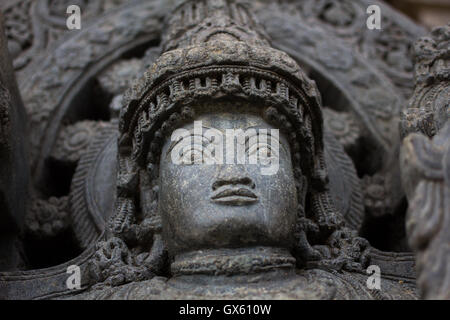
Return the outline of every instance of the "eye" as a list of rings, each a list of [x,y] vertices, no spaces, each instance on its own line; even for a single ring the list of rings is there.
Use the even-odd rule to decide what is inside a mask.
[[[191,145],[189,146],[185,146],[182,150],[179,156],[179,162],[185,165],[202,164],[217,164],[221,161],[216,157],[214,148],[212,148],[209,146],[205,147],[204,145]]]
[[[223,161],[220,158],[220,154],[217,153],[217,146],[212,143],[203,148],[203,163],[208,164],[219,164]],[[223,146],[219,145],[220,148],[223,148],[221,147]]]
[[[181,161],[183,164],[188,165],[199,164],[203,163],[204,159],[203,154],[203,146],[201,145],[193,145],[191,146],[186,146],[182,151],[180,155]]]
[[[269,161],[272,161],[278,157],[278,150],[272,146],[266,143],[255,143],[251,145],[249,145],[247,153],[249,157],[257,158],[258,161],[263,164]]]
[[[203,136],[197,135],[190,135],[179,138],[174,145],[168,153],[172,158],[173,163],[177,164],[190,165],[207,163],[208,164],[212,163],[212,164],[216,163],[213,153],[209,150],[211,145],[212,145],[211,140]]]
[[[278,155],[278,153],[275,148],[274,148],[270,145],[266,143],[255,143],[251,145],[250,144],[247,150],[248,155],[254,155],[256,154],[261,157],[265,157],[270,158]]]

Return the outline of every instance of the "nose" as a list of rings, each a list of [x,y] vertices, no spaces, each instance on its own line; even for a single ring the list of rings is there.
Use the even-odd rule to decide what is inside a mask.
[[[252,188],[250,189],[255,189],[255,184],[251,178],[242,170],[233,170],[220,170],[219,176],[215,180],[212,185],[212,190],[215,191],[220,187],[226,185],[242,185]],[[229,169],[231,168],[226,168]]]

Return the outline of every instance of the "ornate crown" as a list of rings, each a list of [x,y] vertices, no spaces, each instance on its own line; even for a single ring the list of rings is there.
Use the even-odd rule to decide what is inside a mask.
[[[120,131],[119,151],[121,155],[141,165],[158,160],[155,153],[167,128],[172,128],[175,123],[192,115],[193,110],[189,108],[196,100],[214,99],[232,96],[254,101],[262,102],[264,106],[273,106],[281,116],[282,121],[291,126],[293,139],[301,139],[303,143],[296,146],[307,155],[322,155],[322,120],[320,96],[314,82],[307,77],[296,62],[285,53],[271,47],[256,19],[250,12],[247,4],[233,0],[183,1],[175,10],[168,23],[167,31],[163,38],[163,47],[165,51],[146,72],[143,78],[136,82],[125,96],[125,105],[121,111],[119,127]],[[320,177],[320,164],[310,156],[307,171],[316,173]],[[126,184],[127,179],[121,179]]]
[[[296,177],[306,176],[310,190],[315,190],[312,195],[312,201],[317,221],[328,230],[335,228],[341,221],[334,213],[327,189],[327,174],[323,151],[323,137],[321,99],[315,83],[307,77],[296,62],[284,52],[271,47],[256,19],[250,12],[247,4],[233,0],[212,0],[196,1],[191,0],[182,2],[171,16],[163,40],[163,47],[165,51],[137,82],[126,93],[119,121],[119,171],[118,176],[116,214],[112,221],[112,231],[120,236],[136,215],[135,196],[143,168],[152,179],[156,177],[159,158],[164,140],[180,123],[193,118],[198,102],[225,98],[242,99],[263,107],[263,114],[288,132]],[[149,216],[144,211],[143,216]]]

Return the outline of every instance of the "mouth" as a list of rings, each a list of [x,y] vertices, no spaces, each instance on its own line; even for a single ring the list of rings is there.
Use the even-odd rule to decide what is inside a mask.
[[[217,203],[229,205],[245,205],[253,203],[259,200],[256,194],[247,188],[243,187],[234,187],[226,186],[221,188],[220,188],[212,195],[211,200]]]

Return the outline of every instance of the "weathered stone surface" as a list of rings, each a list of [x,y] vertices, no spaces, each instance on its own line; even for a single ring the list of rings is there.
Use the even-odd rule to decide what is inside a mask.
[[[0,11],[0,234],[0,271],[13,270],[18,267],[21,262],[19,255],[20,251],[20,243],[17,237],[23,225],[28,194],[29,173],[28,166],[26,130],[26,119],[25,110],[17,86],[8,51],[8,46],[4,32],[3,21],[3,16]]]
[[[55,265],[51,260],[29,261],[25,271],[0,273],[0,298],[127,299],[244,299],[251,298],[302,299],[417,299],[415,257],[406,243],[404,220],[407,206],[400,177],[398,116],[413,88],[413,63],[411,52],[415,37],[425,32],[377,0],[338,1],[326,0],[239,1],[235,0],[177,1],[75,1],[83,10],[83,30],[67,31],[61,16],[67,0],[34,2],[10,0],[6,5],[9,24],[8,37],[23,97],[30,117],[31,160],[33,171],[33,202],[28,211],[26,229],[29,239],[48,241],[61,237],[73,252]],[[445,227],[425,234],[414,221],[427,218],[415,187],[429,183],[429,173],[416,175],[422,150],[441,150],[445,138],[419,143],[412,137],[407,147],[412,163],[402,176],[415,180],[405,184],[410,207],[407,215],[410,245],[417,250],[420,285],[425,297],[442,297],[447,284],[439,281],[445,273],[425,273],[425,256],[445,269]],[[416,105],[434,116],[423,119],[403,117],[400,131],[406,136],[416,124],[431,136],[442,130],[447,98],[441,79],[433,76],[436,67],[432,52],[446,54],[445,45],[439,44],[445,33],[435,32],[423,51],[424,67],[418,66]],[[216,135],[229,129],[247,130],[249,126],[264,130],[279,129],[278,150],[268,143],[261,149],[280,158],[275,175],[262,175],[263,164],[220,163]],[[211,132],[188,148],[170,139],[174,130],[184,129],[192,135],[198,120]],[[376,3],[383,8],[383,31],[364,30],[367,5]],[[82,281],[80,290],[69,290],[65,283],[67,266],[74,264],[81,267]],[[366,269],[369,264],[381,267],[381,290],[368,290]],[[441,221],[448,196],[442,196],[433,211],[433,221]],[[429,192],[430,199],[442,194],[445,179],[439,176]],[[26,19],[33,27],[12,30],[14,14]],[[261,151],[250,136],[241,144],[249,154]],[[199,161],[198,148],[212,147],[213,153],[200,153],[213,163]],[[189,163],[174,164],[173,153]],[[49,268],[36,270],[33,263]]]
[[[92,262],[93,279],[97,286],[76,298],[120,299],[124,295],[135,299],[164,297],[189,298],[206,296],[215,297],[221,287],[228,292],[225,297],[247,297],[253,290],[236,287],[235,283],[254,276],[293,272],[296,267],[302,270],[329,269],[342,274],[350,286],[361,287],[358,277],[343,272],[362,272],[370,259],[370,249],[367,241],[345,227],[342,205],[339,209],[328,188],[333,187],[338,197],[349,198],[351,193],[329,183],[327,167],[335,169],[332,157],[324,157],[321,100],[315,85],[291,58],[275,49],[270,48],[262,35],[252,31],[233,32],[245,23],[235,17],[248,15],[246,8],[232,1],[205,2],[199,5],[187,0],[174,11],[162,46],[167,49],[143,77],[128,91],[119,122],[117,197],[115,211],[110,223],[106,241],[101,243]],[[197,122],[220,133],[230,129],[263,128],[268,131],[281,127],[278,169],[274,175],[261,175],[262,165],[221,163],[216,150],[211,158],[195,160],[195,142],[178,150],[181,139],[170,141],[173,130],[183,128],[188,136],[198,136],[197,148],[216,141],[207,139],[194,127]],[[291,284],[300,281],[295,292],[284,293],[283,284],[279,279],[269,284],[254,280],[257,284],[271,287],[274,292],[262,297],[301,298],[357,298],[349,292],[340,292],[339,277],[329,273],[329,285],[336,284],[336,288],[329,291],[321,286],[318,276],[308,288],[301,284],[302,276],[292,274]],[[171,294],[170,285],[161,290],[157,283],[143,283],[153,288],[143,291],[140,282],[163,274],[169,264],[173,278],[167,283],[197,291],[198,295],[180,291]],[[382,297],[416,297],[413,287],[400,288],[396,282],[384,278],[386,292]],[[176,149],[176,157],[192,157],[182,164],[171,162]],[[190,23],[198,18],[206,26],[192,29]],[[360,298],[381,298],[376,294],[368,293]],[[232,18],[232,11],[241,13]],[[229,276],[220,281],[220,274]],[[248,149],[254,148],[250,139]],[[363,211],[361,202],[357,210]],[[250,14],[247,19],[256,21]]]
[[[450,262],[450,214],[450,110],[450,24],[433,30],[431,37],[425,37],[416,42],[416,88],[408,108],[403,115],[401,123],[401,129],[404,136],[401,158],[403,184],[410,204],[406,224],[410,244],[417,254],[418,278],[418,284],[423,297],[429,299],[450,299],[450,282],[449,278]]]
[[[414,133],[404,139],[402,153],[402,162],[403,180],[410,204],[407,219],[407,228],[410,244],[417,253],[418,283],[422,296],[427,299],[450,299],[450,283],[448,275],[450,266],[450,236],[449,232],[450,224],[449,210],[450,206],[450,169],[449,165],[450,145],[450,125],[448,124],[431,140],[424,136]]]

